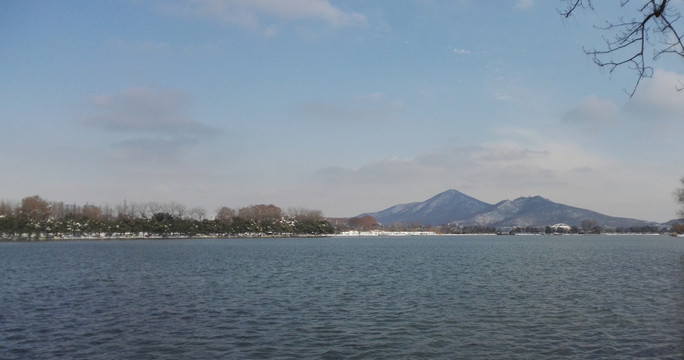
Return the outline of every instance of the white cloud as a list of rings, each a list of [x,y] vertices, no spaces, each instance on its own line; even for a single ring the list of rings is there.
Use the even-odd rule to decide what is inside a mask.
[[[644,120],[651,121],[673,120],[684,121],[684,91],[677,91],[684,86],[684,74],[660,69],[656,69],[652,77],[643,79],[632,99],[626,104],[625,109],[629,112],[641,116]]]
[[[272,18],[290,21],[309,20],[315,20],[322,21],[333,27],[359,26],[366,24],[366,17],[360,13],[344,11],[330,4],[328,0],[289,0],[285,1],[277,0],[181,0],[172,5],[166,4],[162,5],[166,10],[178,14],[211,18],[230,24],[253,30],[261,30],[266,34],[274,35],[278,30],[271,25],[263,25],[264,18]]]
[[[677,91],[677,87],[684,83],[684,75],[662,70],[656,70],[651,78],[644,78],[632,99],[625,98],[625,103],[619,106],[612,102],[592,95],[583,99],[561,117],[562,121],[567,125],[566,129],[582,131],[574,134],[581,138],[588,144],[593,142],[605,148],[612,148],[613,152],[624,158],[630,157],[635,160],[656,159],[661,157],[664,152],[670,152],[672,147],[681,140],[679,135],[684,127],[684,92]],[[604,137],[610,133],[610,138]]]
[[[463,55],[469,55],[473,53],[469,50],[457,48],[456,48],[452,51],[456,54]]]

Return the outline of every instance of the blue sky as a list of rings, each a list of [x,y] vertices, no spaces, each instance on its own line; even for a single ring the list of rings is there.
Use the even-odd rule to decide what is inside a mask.
[[[17,1],[0,3],[0,199],[14,201],[37,194],[46,199],[70,203],[119,204],[123,202],[179,202],[213,211],[220,206],[238,207],[262,203],[322,210],[326,216],[344,217],[426,199],[450,187],[487,202],[534,195],[612,215],[659,221],[674,219],[677,207],[672,194],[684,173],[684,94],[674,89],[684,81],[684,58],[664,57],[654,64],[654,77],[643,81],[632,99],[624,92],[635,84],[635,74],[623,68],[611,74],[597,67],[581,48],[601,47],[601,32],[594,28],[604,16],[619,17],[619,7],[579,13],[565,20],[557,12],[566,5],[560,1],[521,0],[479,1],[190,0],[150,1],[121,0],[117,1]]]

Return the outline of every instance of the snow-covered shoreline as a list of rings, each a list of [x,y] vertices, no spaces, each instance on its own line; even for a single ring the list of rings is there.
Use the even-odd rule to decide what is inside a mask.
[[[431,231],[384,231],[380,230],[362,231],[352,230],[350,231],[344,231],[337,234],[329,235],[335,237],[349,237],[372,236],[386,236],[390,237],[401,236],[432,236],[439,235],[435,232]]]

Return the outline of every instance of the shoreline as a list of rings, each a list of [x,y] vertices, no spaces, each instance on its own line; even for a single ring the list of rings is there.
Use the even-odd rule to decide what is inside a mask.
[[[47,237],[43,236],[30,238],[26,236],[12,237],[8,237],[0,236],[0,243],[5,242],[51,242],[74,241],[106,241],[129,240],[183,240],[224,239],[238,239],[242,238],[246,239],[253,238],[315,238],[331,237],[331,234],[313,234],[309,235],[305,234],[247,234],[225,235],[158,235],[141,235],[119,236],[53,236]]]
[[[68,236],[28,238],[29,237],[8,237],[0,236],[0,243],[30,243],[53,242],[84,241],[116,241],[129,240],[133,241],[144,240],[156,240],[160,241],[169,240],[195,240],[218,239],[285,239],[308,238],[353,238],[372,237],[377,238],[384,237],[388,238],[407,237],[442,237],[451,236],[456,237],[479,236],[583,236],[657,236],[667,236],[684,238],[684,234],[680,234],[676,235],[667,233],[614,233],[592,234],[528,234],[500,235],[488,233],[458,234],[445,234],[418,232],[409,232],[405,233],[393,232],[384,232],[374,233],[356,232],[356,234],[343,233],[335,234],[313,234],[309,235],[303,234],[247,234],[225,235],[171,235],[165,236],[161,235],[101,236]]]

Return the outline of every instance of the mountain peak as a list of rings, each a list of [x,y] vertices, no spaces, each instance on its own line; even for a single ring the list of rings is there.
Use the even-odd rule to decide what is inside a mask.
[[[447,190],[442,192],[432,197],[433,198],[445,197],[464,196],[468,196],[459,191],[454,189],[449,189]]]
[[[455,189],[449,189],[432,197],[426,201],[406,204],[400,204],[378,212],[362,215],[370,215],[374,217],[383,224],[387,225],[393,223],[417,223],[425,225],[441,225],[454,221],[468,218],[490,207],[492,205],[471,197]]]
[[[533,196],[522,196],[517,198],[511,201],[521,202],[526,201],[551,201],[539,195],[535,195]]]
[[[463,193],[455,189],[449,189],[445,191],[440,194],[463,194]]]

